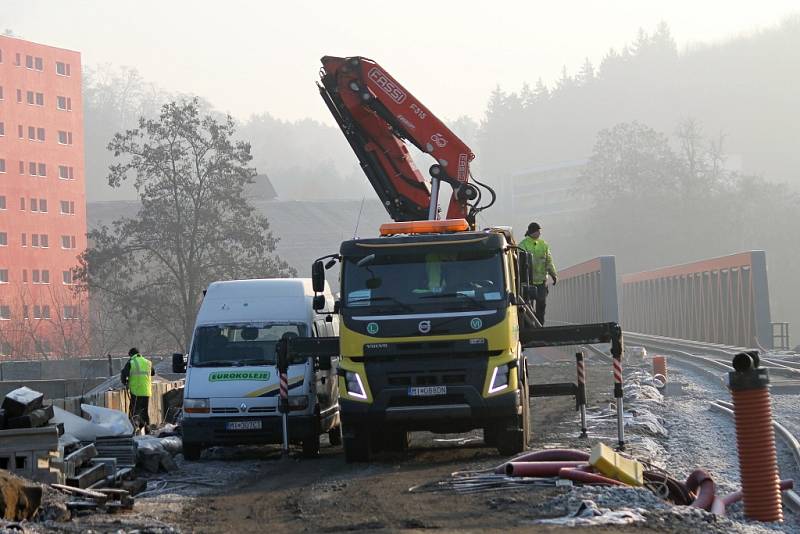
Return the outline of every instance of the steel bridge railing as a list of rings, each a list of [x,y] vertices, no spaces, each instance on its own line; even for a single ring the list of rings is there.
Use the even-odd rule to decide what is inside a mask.
[[[623,275],[621,279],[622,307],[622,324],[626,330],[661,336],[747,347],[755,345],[765,348],[773,348],[773,336],[770,315],[765,251],[750,251],[742,253],[648,271]]]
[[[547,322],[569,323],[580,324],[610,322],[619,322],[615,256],[601,256],[558,271],[558,282],[556,286],[551,286],[547,301]]]

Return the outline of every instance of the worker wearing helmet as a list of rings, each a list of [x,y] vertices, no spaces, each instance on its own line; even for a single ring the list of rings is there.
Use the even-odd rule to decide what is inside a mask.
[[[545,318],[546,301],[548,290],[546,280],[548,273],[552,279],[554,286],[557,282],[557,274],[548,243],[541,239],[541,227],[536,221],[529,224],[524,240],[519,243],[519,247],[531,254],[533,258],[532,267],[532,279],[535,290],[535,315],[539,322],[544,326]]]
[[[130,395],[130,415],[132,419],[145,427],[150,424],[149,415],[149,402],[152,386],[151,377],[156,374],[151,362],[140,354],[138,348],[131,348],[128,354],[130,359],[121,371],[121,382],[128,387]]]

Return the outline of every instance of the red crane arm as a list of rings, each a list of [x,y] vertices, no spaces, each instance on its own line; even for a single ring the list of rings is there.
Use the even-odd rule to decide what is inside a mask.
[[[468,202],[480,198],[480,191],[470,182],[469,164],[475,157],[468,146],[406,89],[374,61],[361,57],[344,58],[324,56],[322,62],[320,93],[360,161],[361,166],[393,220],[402,221],[435,218],[439,181],[447,182],[454,188],[447,212],[447,218],[466,218],[473,227],[476,213],[481,210]],[[410,156],[404,140],[411,142],[420,150],[431,155],[436,161],[429,171],[432,178],[430,187]]]

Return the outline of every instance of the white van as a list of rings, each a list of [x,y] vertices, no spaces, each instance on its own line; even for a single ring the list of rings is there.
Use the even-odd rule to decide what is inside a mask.
[[[189,460],[198,460],[203,448],[218,445],[282,443],[282,423],[279,409],[279,376],[276,365],[276,342],[284,336],[308,336],[321,337],[338,336],[338,315],[318,314],[312,308],[313,291],[311,279],[260,279],[214,282],[208,288],[198,314],[187,360],[182,423],[184,457]],[[319,454],[320,435],[327,432],[333,445],[339,444],[341,439],[335,357],[330,366],[308,359],[290,362],[288,373],[290,414],[288,424],[290,442],[301,442],[305,457]],[[332,309],[333,298],[327,284],[324,293],[328,310]]]

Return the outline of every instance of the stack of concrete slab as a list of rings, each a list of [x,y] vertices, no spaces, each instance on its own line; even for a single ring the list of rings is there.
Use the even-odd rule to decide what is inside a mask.
[[[22,387],[8,393],[3,400],[0,410],[0,469],[5,469],[23,477],[43,482],[58,483],[62,481],[62,474],[56,465],[60,457],[59,446],[59,435],[63,433],[63,426],[48,424],[53,416],[53,406],[43,404],[44,394],[26,387]]]

